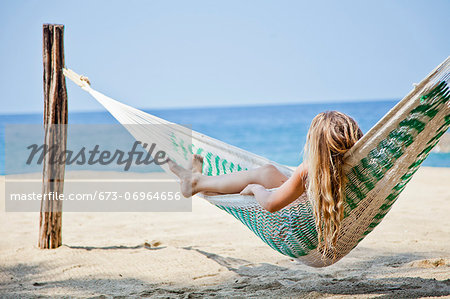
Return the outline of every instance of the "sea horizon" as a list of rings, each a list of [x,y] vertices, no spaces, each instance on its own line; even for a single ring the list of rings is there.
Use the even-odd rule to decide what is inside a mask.
[[[344,104],[359,103],[390,102],[398,102],[402,99],[384,98],[386,99],[369,99],[359,100],[355,99],[341,100],[328,100],[309,102],[282,102],[278,103],[274,102],[270,103],[256,103],[242,104],[238,105],[234,104],[201,105],[179,106],[155,107],[150,107],[132,106],[135,108],[144,111],[173,110],[209,109],[222,108],[259,107],[282,106],[314,105]],[[42,116],[43,111],[36,111],[16,112],[11,112],[0,113],[0,116],[29,115],[41,114]],[[70,101],[69,99],[69,114],[86,113],[94,113],[107,111],[100,109],[76,110],[70,111]]]
[[[392,108],[397,104],[398,100],[384,100],[345,102],[313,103],[286,103],[274,104],[191,107],[147,109],[142,110],[172,122],[190,126],[194,130],[233,145],[265,157],[278,163],[293,166],[298,165],[302,160],[302,152],[308,128],[313,117],[322,111],[333,110],[341,111],[353,117],[359,124],[364,134],[372,127]],[[0,174],[5,175],[5,128],[8,124],[42,124],[42,113],[7,114],[0,114]],[[71,111],[69,106],[68,124],[119,124],[106,110],[78,111]],[[441,167],[450,167],[450,153],[442,153],[432,152],[423,164],[424,166]],[[25,169],[18,169],[17,173],[21,173]]]

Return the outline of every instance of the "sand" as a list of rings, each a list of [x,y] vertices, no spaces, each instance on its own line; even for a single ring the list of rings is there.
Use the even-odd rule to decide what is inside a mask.
[[[381,224],[346,257],[334,265],[326,268],[310,268],[272,250],[231,216],[200,199],[193,198],[193,212],[165,213],[63,213],[63,246],[53,250],[39,250],[37,246],[39,213],[0,213],[0,297],[62,297],[101,298],[157,297],[166,298],[227,297],[362,298],[388,298],[397,297],[416,298],[434,296],[450,296],[450,168],[421,168]]]

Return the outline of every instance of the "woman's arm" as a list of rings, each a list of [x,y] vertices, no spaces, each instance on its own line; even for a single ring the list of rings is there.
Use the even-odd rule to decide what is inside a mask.
[[[299,197],[305,190],[305,179],[307,175],[307,168],[305,163],[298,166],[293,175],[275,191],[271,192],[267,190],[262,186],[258,184],[250,184],[243,190],[241,192],[242,195],[254,195],[256,200],[258,201],[263,208],[270,212],[275,212],[281,209],[291,203]]]

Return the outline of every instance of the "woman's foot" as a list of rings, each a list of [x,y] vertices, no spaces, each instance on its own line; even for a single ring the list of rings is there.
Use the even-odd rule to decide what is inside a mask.
[[[197,187],[198,182],[202,176],[202,172],[203,158],[199,155],[193,155],[192,160],[187,170],[173,161],[169,159],[168,163],[171,171],[180,178],[180,186],[181,192],[184,197],[189,197],[194,195],[200,191]]]
[[[195,154],[194,154],[192,158],[191,164],[192,168],[192,172],[194,173],[195,172],[202,174],[203,162],[203,157],[199,155]]]

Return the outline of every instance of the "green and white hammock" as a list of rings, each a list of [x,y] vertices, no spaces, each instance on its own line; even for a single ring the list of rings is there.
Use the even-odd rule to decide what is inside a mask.
[[[305,194],[279,212],[271,213],[263,209],[252,196],[231,195],[203,196],[207,201],[231,214],[243,223],[272,248],[283,254],[297,259],[310,266],[319,267],[331,265],[346,255],[368,234],[379,224],[422,163],[450,125],[450,91],[449,87],[450,75],[450,56],[434,70],[388,113],[348,151],[345,157],[348,182],[345,191],[345,211],[336,247],[338,256],[325,256],[317,249],[318,241],[314,217],[311,203]],[[64,74],[99,101],[120,123],[124,125],[136,139],[150,144],[157,140],[157,148],[164,151],[179,164],[187,166],[189,153],[201,154],[204,158],[203,175],[219,175],[257,167],[270,163],[288,176],[292,175],[293,169],[194,131],[185,128],[121,103],[102,94],[91,88],[87,81],[72,71],[64,68]],[[158,124],[165,126],[149,126],[156,128],[152,130],[147,126],[135,125]],[[164,165],[164,170],[169,171]]]

